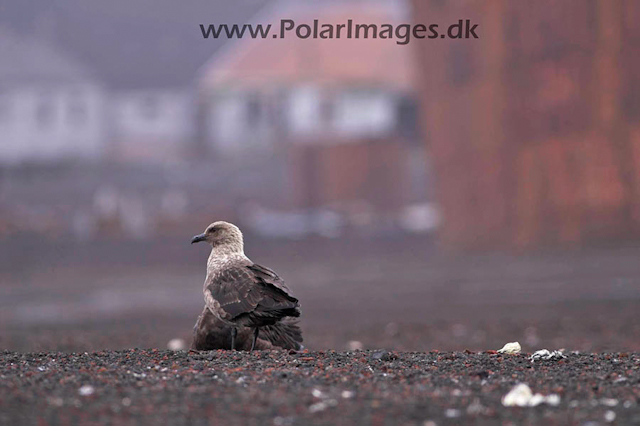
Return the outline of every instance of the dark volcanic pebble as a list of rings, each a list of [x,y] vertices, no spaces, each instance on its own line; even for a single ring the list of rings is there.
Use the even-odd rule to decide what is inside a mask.
[[[0,424],[87,424],[133,425],[142,423],[212,425],[402,424],[411,425],[471,424],[619,425],[640,424],[640,353],[569,354],[562,360],[531,363],[526,355],[500,355],[493,353],[355,351],[351,352],[304,352],[269,351],[248,353],[224,351],[196,352],[148,350],[129,350],[89,353],[0,353]],[[560,395],[559,406],[540,405],[528,408],[503,407],[501,399],[516,383],[527,383],[535,393]]]

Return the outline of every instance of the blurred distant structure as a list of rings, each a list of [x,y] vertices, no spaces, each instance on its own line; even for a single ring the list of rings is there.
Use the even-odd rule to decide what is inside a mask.
[[[83,0],[65,0],[64,4],[43,0],[25,2],[0,1],[0,27],[10,28],[16,35],[0,33],[0,42],[5,46],[0,53],[0,68],[5,72],[19,73],[21,82],[33,88],[46,74],[49,81],[54,73],[59,80],[81,84],[87,75],[104,86],[109,98],[99,116],[107,124],[100,129],[105,145],[100,153],[105,161],[164,164],[192,155],[193,117],[191,87],[196,70],[227,40],[202,40],[197,23],[204,19],[215,19],[221,22],[242,22],[261,8],[267,0],[243,0],[231,3],[221,0],[184,0],[177,9],[173,0],[117,0],[89,5]],[[66,156],[55,142],[56,135],[48,129],[46,141],[38,134],[32,143],[19,143],[15,137],[11,139],[25,151],[32,151],[29,156],[46,155],[45,163],[52,159],[48,152]],[[33,101],[50,99],[57,111],[50,116],[62,119],[64,99],[57,97],[57,89],[48,97],[32,94]],[[79,131],[73,130],[79,146],[73,151],[81,155],[93,145]],[[17,115],[12,118],[18,127],[41,133],[36,125],[32,126],[28,116]],[[1,76],[2,94],[15,85]],[[37,109],[35,105],[25,105],[26,98],[19,108],[24,112]],[[7,160],[0,150],[0,164]],[[13,46],[9,53],[6,44]]]
[[[193,156],[193,139],[194,119],[191,93],[185,89],[176,89],[147,88],[135,90],[117,91],[113,96],[111,107],[111,116],[113,121],[112,138],[109,148],[109,156],[112,160],[132,162],[150,162],[163,163],[184,160]]]
[[[19,36],[6,29],[0,29],[0,164],[8,165],[29,162],[46,162],[66,160],[96,160],[103,154],[105,139],[105,94],[102,84],[88,68],[64,51],[41,38]]]
[[[439,215],[431,200],[428,160],[418,127],[418,104],[415,94],[415,66],[411,48],[380,38],[301,39],[292,34],[284,39],[203,39],[197,22],[273,24],[275,30],[281,19],[294,19],[297,24],[312,24],[314,19],[335,25],[352,20],[369,25],[408,22],[406,2],[399,0],[297,2],[252,0],[235,5],[219,0],[193,0],[178,9],[168,0],[156,0],[152,8],[145,2],[119,0],[87,6],[80,0],[69,0],[64,7],[53,7],[45,0],[24,6],[14,3],[3,5],[0,23],[16,32],[0,36],[0,236],[37,233],[51,238],[89,240],[104,236],[133,239],[188,232],[213,218],[230,220],[266,237],[302,238],[313,234],[333,238],[352,231],[359,235],[399,235],[431,231],[437,226]]]
[[[640,4],[636,1],[565,1],[509,2],[500,0],[483,2],[443,2],[414,0],[414,22],[448,24],[463,18],[478,24],[479,40],[439,40],[416,44],[422,71],[421,96],[428,148],[432,157],[438,184],[437,194],[443,213],[442,240],[449,248],[527,247],[545,244],[566,243],[570,244],[640,236],[640,42]]]
[[[391,219],[409,202],[424,201],[423,189],[426,179],[426,156],[420,143],[417,121],[417,103],[413,97],[415,68],[410,48],[382,39],[302,39],[291,35],[282,39],[267,38],[232,40],[201,69],[198,83],[202,138],[200,146],[204,153],[231,161],[249,156],[285,158],[289,209],[309,210],[328,208],[368,225],[374,217]],[[301,24],[313,25],[313,20],[335,24],[351,20],[369,24],[395,23],[406,20],[396,2],[299,2],[283,1],[265,9],[255,21],[279,29],[279,19],[285,17]],[[421,182],[420,187],[412,186],[416,173]]]

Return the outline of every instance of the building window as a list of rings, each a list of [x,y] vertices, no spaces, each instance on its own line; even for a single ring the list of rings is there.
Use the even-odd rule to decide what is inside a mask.
[[[375,90],[351,90],[343,93],[339,95],[335,106],[334,123],[335,128],[341,133],[355,137],[360,137],[381,136],[393,130],[397,120],[397,111],[395,97],[383,91]]]
[[[246,123],[250,129],[258,126],[261,121],[262,117],[263,111],[261,100],[258,94],[253,94],[248,96],[246,104]]]
[[[39,128],[44,129],[49,128],[53,124],[54,118],[54,112],[55,107],[53,102],[53,98],[51,94],[45,93],[47,94],[41,94],[38,98],[35,112],[35,116],[36,122]]]
[[[287,109],[288,126],[291,132],[295,134],[306,134],[313,133],[321,128],[323,111],[320,91],[316,88],[312,87],[301,87],[293,90],[289,97]]]
[[[397,110],[398,109],[397,129],[398,134],[405,138],[415,142],[419,141],[419,120],[418,118],[419,110],[417,102],[414,98],[408,97],[403,97],[398,100]]]
[[[139,109],[140,107],[140,114],[143,119],[147,121],[154,121],[158,119],[160,113],[159,108],[159,102],[158,98],[152,95],[146,95],[141,99]]]
[[[12,99],[10,95],[0,92],[0,123],[6,123],[11,121],[13,109]]]
[[[73,93],[69,100],[68,107],[68,120],[71,124],[80,125],[86,122],[87,118],[87,107],[84,99],[80,93]]]
[[[226,94],[222,94],[215,97],[212,103],[212,108],[209,122],[210,126],[209,131],[212,137],[211,143],[218,149],[225,150],[230,150],[237,146],[242,139],[246,129],[244,109],[244,99],[240,92],[231,92]]]
[[[323,126],[332,123],[334,119],[335,115],[335,100],[331,98],[327,97],[323,97],[320,103],[319,115],[320,119],[319,121]]]

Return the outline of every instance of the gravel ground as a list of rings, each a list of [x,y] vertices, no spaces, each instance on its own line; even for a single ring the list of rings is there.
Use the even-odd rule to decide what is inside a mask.
[[[185,241],[129,244],[108,241],[98,245],[65,245],[27,240],[0,244],[0,406],[0,425],[137,424],[141,423],[214,425],[401,424],[432,426],[446,424],[640,425],[640,323],[637,312],[640,305],[640,246],[514,255],[497,253],[450,257],[437,255],[429,241],[397,241],[391,245],[319,241],[252,245],[251,257],[281,273],[303,305],[302,328],[308,352],[174,352],[125,348],[164,348],[175,337],[190,343],[191,329],[203,306],[201,289],[207,252],[187,250]],[[559,396],[559,404],[522,408],[504,407],[500,399],[520,382],[528,384],[534,393]],[[526,355],[508,356],[485,351],[499,348],[508,341],[520,341],[524,351],[566,348],[567,359],[532,364]],[[340,352],[357,346],[371,351]]]
[[[403,352],[371,351],[337,352],[333,351],[309,352],[258,351],[253,353],[224,351],[196,352],[133,349],[90,353],[20,353],[5,351],[0,354],[0,424],[84,424],[132,425],[141,423],[214,425],[399,424],[415,425],[468,424],[528,424],[569,425],[640,424],[640,353],[568,353],[563,360],[531,362],[527,355],[501,355],[494,352]],[[535,393],[560,395],[558,406],[543,403],[535,407],[504,407],[500,399],[519,383],[527,383]]]

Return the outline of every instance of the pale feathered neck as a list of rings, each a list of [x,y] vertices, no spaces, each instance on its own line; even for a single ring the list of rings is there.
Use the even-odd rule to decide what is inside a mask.
[[[242,257],[246,257],[244,253],[244,248],[242,242],[235,242],[231,243],[219,244],[212,247],[211,257],[227,257],[235,255]]]

